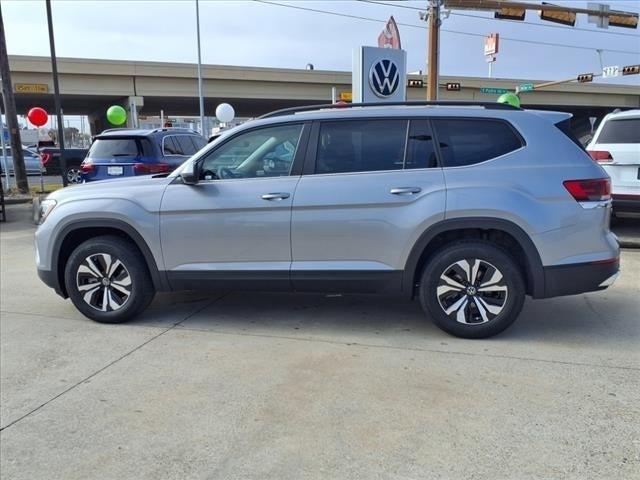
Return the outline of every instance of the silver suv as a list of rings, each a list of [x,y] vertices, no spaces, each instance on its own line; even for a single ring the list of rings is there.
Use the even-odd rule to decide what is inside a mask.
[[[269,114],[224,133],[171,174],[104,182],[58,190],[42,203],[41,224],[36,233],[37,268],[41,279],[63,297],[68,297],[85,316],[100,322],[116,323],[132,318],[150,303],[156,291],[191,289],[240,289],[389,294],[418,298],[427,316],[448,333],[467,338],[489,337],[507,328],[518,316],[526,296],[542,298],[599,290],[612,284],[620,270],[617,238],[609,230],[611,206],[609,177],[571,136],[567,113],[522,110],[499,104],[439,104],[325,106],[290,109]]]

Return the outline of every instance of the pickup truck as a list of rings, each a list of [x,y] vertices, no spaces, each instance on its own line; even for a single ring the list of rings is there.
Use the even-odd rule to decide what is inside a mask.
[[[80,165],[87,155],[88,149],[78,148],[65,148],[64,152],[66,163],[65,171],[63,172],[60,152],[60,148],[48,147],[42,147],[39,151],[42,164],[46,169],[48,175],[60,175],[66,178],[67,183],[73,184],[76,183],[82,183]]]

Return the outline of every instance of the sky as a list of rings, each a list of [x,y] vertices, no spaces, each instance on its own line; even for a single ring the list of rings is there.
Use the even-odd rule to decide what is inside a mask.
[[[399,26],[403,50],[407,50],[409,71],[425,70],[427,31],[417,9],[426,8],[427,0],[400,1],[387,5],[355,0],[305,1],[267,0],[271,3],[248,0],[200,0],[200,15],[203,64],[303,68],[310,62],[319,70],[351,70],[352,50],[361,45],[376,45],[378,36],[389,16],[393,14]],[[599,48],[604,66],[640,64],[640,30],[611,27],[605,30],[588,23],[585,15],[579,15],[575,28],[540,21],[535,11],[528,11],[526,23],[493,19],[493,13],[472,11],[454,11],[443,21],[441,39],[441,75],[488,76],[488,68],[483,52],[483,35],[497,32],[501,35],[500,52],[493,66],[493,77],[555,80],[579,74],[600,71]],[[197,62],[195,0],[92,1],[74,0],[54,0],[52,4],[57,54],[61,57],[162,61],[191,63]],[[9,54],[34,55],[49,55],[45,0],[2,0],[2,10]],[[613,9],[640,12],[640,0],[617,0],[606,3]],[[598,81],[640,85],[640,75]],[[299,8],[315,9],[380,20],[372,21],[308,11]],[[586,7],[587,2],[554,0],[555,4]],[[518,42],[513,39],[581,47],[577,48]]]

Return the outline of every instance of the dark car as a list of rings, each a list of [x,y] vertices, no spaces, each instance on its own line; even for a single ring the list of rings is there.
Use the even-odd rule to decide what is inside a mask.
[[[206,139],[193,130],[174,128],[161,128],[152,130],[130,129],[113,129],[105,131],[94,137],[92,145],[81,167],[82,179],[86,182],[141,175],[164,173],[170,172],[207,144]]]
[[[82,182],[80,169],[80,165],[87,155],[88,149],[78,148],[65,148],[64,152],[65,162],[64,170],[62,166],[60,149],[55,147],[40,147],[39,150],[42,164],[46,169],[47,174],[52,175],[60,175],[66,177],[67,183],[73,184]]]

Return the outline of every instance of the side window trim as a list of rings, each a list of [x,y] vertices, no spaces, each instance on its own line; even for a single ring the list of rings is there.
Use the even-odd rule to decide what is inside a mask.
[[[292,166],[288,177],[301,175],[299,173],[295,173],[297,168],[302,169],[302,167],[297,167],[298,163],[302,164],[307,147],[309,136],[309,132],[311,128],[311,122],[307,121],[294,121],[290,122],[275,123],[247,129],[244,129],[230,136],[210,150],[200,156],[195,162],[196,170],[199,170],[206,158],[231,141],[242,135],[268,128],[284,126],[301,125],[302,127]],[[255,177],[249,178],[227,179],[200,180],[200,183],[211,183],[229,180],[237,181],[246,180],[250,180],[274,178],[283,178],[288,176],[282,176],[278,177]]]

